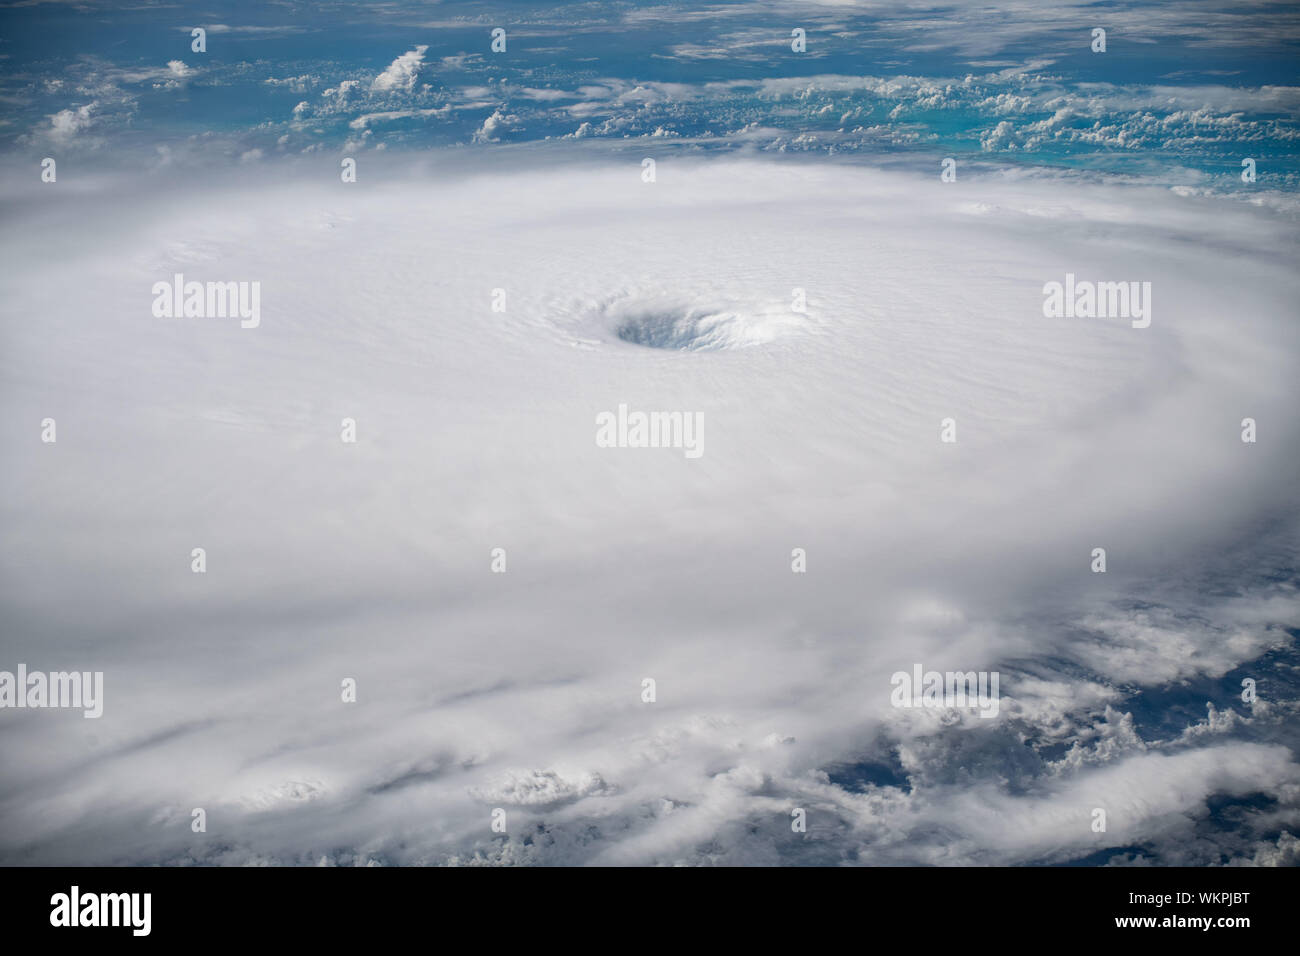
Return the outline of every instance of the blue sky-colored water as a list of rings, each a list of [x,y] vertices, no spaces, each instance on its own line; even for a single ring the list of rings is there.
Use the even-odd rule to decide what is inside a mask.
[[[666,149],[828,153],[867,160],[914,157],[918,164],[949,156],[998,164],[1076,167],[1229,190],[1238,188],[1242,158],[1254,158],[1261,186],[1293,189],[1300,166],[1299,18],[1292,5],[1263,3],[1225,8],[1199,3],[1029,5],[1020,19],[973,4],[924,3],[899,7],[801,4],[461,3],[368,5],[238,4],[215,8],[43,4],[0,11],[4,114],[0,146],[34,152],[53,145],[104,150],[160,149],[230,155],[505,145],[577,138]],[[402,82],[377,89],[375,79],[408,50],[414,60]],[[189,29],[207,24],[207,52],[192,52]],[[491,52],[491,30],[506,30],[506,51]],[[1093,53],[1093,28],[1106,29],[1106,51]],[[806,31],[805,52],[790,49],[795,27]]]

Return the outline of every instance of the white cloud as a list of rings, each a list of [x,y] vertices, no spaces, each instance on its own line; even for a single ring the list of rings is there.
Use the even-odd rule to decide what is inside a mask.
[[[504,128],[507,128],[519,118],[515,116],[506,114],[501,109],[497,109],[491,115],[486,118],[481,126],[475,133],[472,139],[476,142],[496,142],[500,139],[496,134]]]
[[[1227,848],[1238,860],[1289,860],[1298,802],[1295,761],[1274,740],[1295,716],[1286,699],[1231,719],[1232,688],[1195,683],[1198,732],[1145,728],[1137,690],[1213,680],[1285,641],[1297,594],[1270,569],[1295,566],[1295,348],[1294,221],[1263,206],[1048,174],[939,179],[824,163],[663,158],[655,184],[640,181],[640,155],[581,162],[575,148],[549,164],[475,149],[440,157],[435,173],[370,154],[364,191],[274,164],[193,190],[130,178],[85,187],[73,241],[59,222],[0,222],[1,294],[15,314],[44,314],[51,286],[65,289],[57,321],[12,326],[0,397],[30,414],[0,420],[10,460],[0,474],[8,550],[0,554],[4,666],[104,669],[107,704],[101,720],[0,720],[6,757],[25,772],[4,777],[0,857],[8,861],[441,862],[1018,862],[1083,855],[1147,841],[1160,859],[1193,859],[1211,795],[1263,792],[1276,801]],[[1006,706],[997,718],[891,708],[889,675],[918,661],[936,670],[1002,668]],[[255,332],[209,320],[151,321],[149,285],[176,271],[198,279],[262,280],[262,323]],[[1153,325],[1043,318],[1041,287],[1065,273],[1154,283]],[[594,416],[619,404],[704,412],[705,456],[595,447]],[[706,353],[640,347],[619,338],[621,323],[653,309],[719,315],[765,336]],[[51,405],[58,407],[58,459],[27,433]],[[194,805],[221,819],[220,838],[196,842],[187,821]],[[1236,423],[1249,412],[1268,439],[1243,446]],[[789,833],[791,807],[809,809],[808,840]],[[784,315],[792,286],[807,290],[808,313]],[[489,835],[492,807],[509,808],[508,836]],[[1108,547],[1109,573],[1090,574],[1089,550]],[[208,574],[190,574],[190,547],[208,548]],[[1093,835],[1088,813],[1111,807],[1109,833]],[[939,420],[957,418],[959,443],[938,442]],[[339,442],[340,418],[357,418],[360,442]],[[489,572],[490,549],[508,549],[508,573]],[[790,574],[794,546],[808,550],[808,574]],[[489,291],[507,287],[508,312],[491,313]],[[358,704],[339,700],[342,678],[357,678]],[[120,422],[130,421],[133,453],[122,454]],[[67,274],[94,274],[97,282],[58,286]],[[645,677],[658,681],[655,703],[640,699]]]
[[[420,45],[396,58],[384,72],[375,77],[371,85],[371,91],[411,91],[428,45]]]
[[[444,117],[450,113],[450,107],[441,108],[393,110],[362,114],[349,122],[349,128],[354,129],[364,129],[374,124],[388,122],[403,119],[433,117]]]
[[[81,132],[88,128],[93,122],[92,114],[96,104],[92,103],[77,107],[62,110],[50,116],[50,135],[57,142],[67,142],[73,139]]]

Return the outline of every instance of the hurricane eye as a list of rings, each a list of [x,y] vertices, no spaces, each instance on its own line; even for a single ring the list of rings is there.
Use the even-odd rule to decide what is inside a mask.
[[[635,303],[621,302],[603,309],[600,324],[616,339],[635,346],[673,351],[711,351],[764,345],[788,333],[804,327],[803,316],[794,314],[775,303],[738,303],[724,300],[716,303],[697,303],[681,304],[659,301]]]

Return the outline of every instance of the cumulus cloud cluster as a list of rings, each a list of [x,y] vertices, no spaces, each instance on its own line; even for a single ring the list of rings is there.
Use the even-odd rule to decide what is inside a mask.
[[[371,84],[371,89],[377,91],[405,90],[410,91],[413,87],[428,45],[420,45],[396,58],[385,71],[376,77]]]

